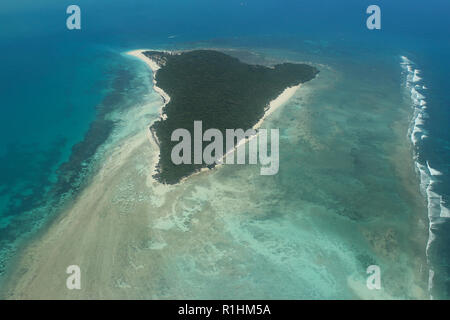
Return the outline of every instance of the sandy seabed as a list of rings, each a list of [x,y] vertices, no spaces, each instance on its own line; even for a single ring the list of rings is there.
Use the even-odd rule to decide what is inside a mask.
[[[35,241],[26,248],[10,280],[2,291],[6,298],[18,299],[111,298],[158,298],[189,297],[183,289],[176,290],[169,294],[160,292],[158,282],[163,281],[164,277],[158,278],[157,274],[161,272],[168,260],[160,257],[163,251],[170,261],[171,255],[178,256],[167,246],[172,241],[188,243],[192,241],[184,240],[178,233],[185,235],[192,228],[188,225],[195,224],[195,229],[201,228],[206,239],[212,231],[208,229],[222,228],[211,221],[201,222],[199,218],[192,219],[190,213],[177,207],[178,200],[191,197],[194,192],[207,191],[200,181],[209,179],[204,174],[192,176],[175,186],[162,185],[152,177],[159,155],[159,149],[147,127],[143,127],[138,133],[125,139],[112,149],[97,175],[93,178],[92,183],[84,189],[75,203],[67,210]],[[170,101],[170,97],[156,85],[155,76],[159,66],[141,52],[148,50],[137,50],[126,53],[140,59],[148,65],[153,72],[153,89],[163,100],[163,105],[159,104],[159,117],[163,117],[162,108]],[[258,129],[267,117],[291,98],[301,85],[285,89],[278,98],[271,102],[264,116],[253,128]],[[79,265],[82,273],[82,290],[67,290],[65,269],[70,265]],[[174,233],[170,240],[164,239],[160,233]],[[145,284],[139,289],[135,288],[136,283]],[[141,282],[142,277],[152,281]],[[196,210],[194,205],[190,210]]]
[[[289,131],[281,136],[282,150],[307,150],[279,159],[284,162],[278,176],[260,177],[258,166],[223,166],[219,169],[192,176],[176,186],[162,185],[152,178],[154,164],[159,152],[156,143],[149,143],[148,119],[139,121],[139,128],[109,148],[102,167],[72,206],[66,210],[34,241],[25,248],[1,291],[2,297],[10,299],[169,299],[310,298],[394,298],[403,297],[426,298],[426,294],[418,284],[424,267],[422,259],[411,254],[411,240],[396,241],[405,232],[417,241],[421,239],[414,231],[423,229],[423,221],[414,219],[419,215],[422,203],[418,203],[405,221],[401,220],[402,228],[384,218],[393,212],[387,212],[358,224],[333,212],[325,203],[307,200],[327,192],[347,194],[353,192],[364,200],[365,194],[358,193],[374,184],[348,180],[346,189],[332,180],[333,175],[326,172],[318,178],[318,173],[329,167],[344,173],[353,171],[345,151],[360,142],[348,142],[342,131],[354,129],[341,125],[348,117],[341,108],[317,103],[316,89],[325,92],[341,79],[327,70],[317,83],[306,83],[301,90],[287,89],[278,101],[290,109],[269,109],[271,115],[263,124],[278,126],[282,123]],[[354,256],[371,250],[388,266],[383,274],[383,284],[393,284],[389,290],[367,291],[365,268]],[[137,106],[125,117],[134,125],[133,119],[145,119],[148,110],[152,108],[153,120],[160,116],[161,100],[156,98],[150,105]],[[408,185],[406,198],[418,199],[410,168],[401,165],[396,168],[403,184]],[[68,290],[66,268],[77,264],[81,270],[81,290]],[[401,163],[408,155],[407,143],[392,154],[392,163]],[[319,135],[323,128],[315,128],[319,118],[330,133]],[[396,126],[400,139],[404,139],[404,125]],[[374,200],[387,198],[384,194],[370,193]],[[330,143],[342,136],[342,146]],[[285,174],[290,162],[297,167]],[[293,190],[289,183],[299,180],[299,184]],[[360,206],[357,198],[349,205]],[[315,191],[322,186],[321,194]],[[290,117],[281,116],[288,112]]]

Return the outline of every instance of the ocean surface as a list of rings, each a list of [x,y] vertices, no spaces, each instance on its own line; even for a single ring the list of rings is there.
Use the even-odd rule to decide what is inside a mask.
[[[182,297],[201,298],[450,298],[450,95],[450,40],[449,2],[440,0],[422,1],[282,1],[142,1],[25,1],[0,3],[0,96],[2,115],[0,121],[0,280],[8,277],[8,270],[23,248],[47,227],[58,214],[73,202],[101,168],[111,150],[158,115],[159,96],[151,89],[151,73],[143,63],[124,54],[128,50],[143,48],[177,49],[220,48],[250,63],[309,62],[321,70],[319,78],[306,84],[285,107],[277,111],[265,125],[280,128],[280,173],[272,177],[260,177],[254,167],[225,167],[206,177],[193,179],[176,204],[176,228],[185,231],[181,236],[167,226],[175,223],[160,217],[149,223],[158,230],[157,241],[149,242],[150,249],[163,251],[170,243],[174,249],[164,255],[167,268],[161,275],[160,285],[147,295],[143,289],[138,297],[155,298]],[[365,268],[371,264],[381,265],[384,290],[378,295],[365,291]],[[71,4],[79,4],[82,14],[82,29],[69,31],[66,27],[66,8]],[[380,5],[382,15],[382,30],[367,30],[365,9],[372,4]],[[123,198],[135,199],[124,186],[122,195],[113,202],[127,215],[133,206]],[[192,220],[207,221],[203,210],[210,210],[215,218],[202,227],[192,227]],[[189,230],[205,234],[204,238],[188,238]],[[192,244],[191,250],[184,252],[183,242]]]

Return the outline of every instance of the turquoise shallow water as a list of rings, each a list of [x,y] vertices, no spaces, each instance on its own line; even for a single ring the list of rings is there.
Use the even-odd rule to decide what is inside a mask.
[[[395,132],[396,122],[401,121],[404,131],[408,125],[406,116],[410,110],[409,100],[404,100],[400,88],[401,70],[398,56],[379,64],[353,63],[349,65],[336,62],[322,67],[318,79],[304,85],[292,100],[264,124],[268,128],[280,128],[280,173],[272,177],[259,176],[257,167],[223,167],[210,177],[195,179],[187,188],[188,199],[179,198],[172,213],[178,218],[165,218],[174,220],[181,219],[189,232],[187,236],[177,230],[160,228],[161,221],[153,221],[156,230],[152,235],[168,247],[161,249],[161,264],[168,266],[162,274],[164,286],[148,297],[157,298],[177,297],[222,298],[351,299],[356,298],[426,298],[428,275],[423,247],[426,241],[427,218],[425,206],[406,191],[396,162],[398,158],[396,147],[399,143],[404,143],[405,155],[409,155],[405,132]],[[366,268],[372,264],[378,264],[383,270],[383,290],[375,294],[365,288]],[[272,58],[304,59],[301,53],[269,50]],[[409,169],[412,170],[412,159],[408,159]],[[170,249],[181,253],[169,255]],[[208,221],[207,226],[198,226]],[[369,70],[372,76],[366,77]]]
[[[5,97],[12,107],[5,110],[10,118],[19,118],[20,126],[16,122],[10,121],[2,129],[7,138],[1,142],[3,148],[0,158],[2,163],[0,196],[1,258],[1,272],[3,272],[7,261],[16,250],[19,243],[39,230],[49,221],[68,200],[73,199],[78,189],[89,181],[88,176],[94,172],[101,158],[101,145],[107,141],[112,132],[112,127],[120,125],[120,121],[108,119],[111,112],[128,108],[140,102],[149,90],[144,85],[148,79],[141,76],[139,70],[147,71],[143,66],[116,52],[103,48],[93,47],[89,52],[80,48],[76,58],[88,59],[90,63],[84,64],[78,60],[75,69],[70,64],[56,69],[42,70],[44,81],[34,80],[41,76],[39,70],[34,69],[30,80],[25,71],[20,71],[13,82],[28,79],[23,86],[16,85]],[[62,52],[58,59],[62,65],[63,56],[70,61],[71,53],[68,57]]]
[[[399,123],[412,116],[411,103],[399,57],[403,54],[413,61],[427,87],[429,143],[419,150],[422,163],[428,161],[442,173],[436,186],[448,208],[448,93],[447,62],[449,27],[445,15],[448,5],[434,0],[426,6],[417,1],[402,3],[379,2],[384,14],[382,32],[368,32],[364,26],[365,3],[350,1],[344,6],[332,1],[321,3],[288,1],[282,6],[276,1],[231,1],[224,3],[167,1],[163,3],[143,1],[78,2],[83,11],[83,30],[70,32],[65,29],[65,3],[49,0],[37,5],[30,2],[0,4],[0,57],[3,63],[0,79],[2,114],[0,121],[0,232],[1,272],[6,267],[20,239],[43,224],[71,188],[61,182],[57,169],[70,158],[69,167],[80,169],[81,177],[69,182],[76,189],[102,161],[102,153],[114,139],[131,131],[122,123],[110,124],[108,114],[141,103],[148,87],[139,85],[148,74],[140,63],[121,55],[125,50],[145,47],[160,48],[230,47],[260,52],[259,58],[249,54],[246,59],[255,62],[282,60],[304,61],[321,64],[323,69],[319,81],[310,83],[272,122],[282,133],[282,164],[279,175],[266,179],[255,176],[248,203],[250,209],[233,208],[236,218],[223,221],[235,243],[249,243],[236,249],[242,263],[229,266],[249,284],[242,297],[253,292],[255,297],[333,297],[352,298],[364,279],[364,265],[375,262],[387,270],[387,294],[398,297],[421,291],[428,280],[428,269],[423,264],[426,242],[421,236],[427,227],[427,212],[405,187],[404,175],[396,165],[411,160],[395,150],[403,134],[407,144],[406,134]],[[436,266],[436,297],[448,297],[447,220],[436,226],[438,236],[430,250],[430,263]],[[238,278],[228,278],[219,273],[208,286],[196,268],[179,273],[179,278],[197,284],[203,291],[194,292],[196,297],[229,297]],[[233,185],[234,169],[225,168],[214,176]],[[238,195],[232,194],[217,207],[222,214]],[[94,119],[102,119],[96,134],[88,134]],[[73,157],[72,147],[82,141],[82,152]],[[187,255],[173,265],[179,266],[193,258]]]

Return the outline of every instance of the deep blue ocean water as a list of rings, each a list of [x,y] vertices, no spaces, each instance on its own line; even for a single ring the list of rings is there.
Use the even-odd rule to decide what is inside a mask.
[[[209,47],[213,45],[255,48],[270,48],[302,51],[329,59],[369,59],[382,59],[386,56],[407,56],[421,72],[420,76],[426,85],[427,119],[425,124],[428,137],[417,151],[421,161],[442,173],[436,184],[436,192],[442,195],[443,205],[450,208],[450,136],[448,123],[450,118],[450,41],[450,3],[444,0],[418,1],[371,1],[351,0],[340,2],[332,0],[312,1],[289,0],[227,1],[193,0],[145,1],[141,0],[119,1],[67,1],[45,0],[39,2],[27,0],[0,3],[0,97],[2,114],[0,122],[0,240],[3,245],[0,250],[13,247],[18,233],[10,230],[31,231],[34,224],[33,209],[43,205],[42,198],[57,180],[57,168],[70,157],[72,147],[83,139],[98,111],[98,107],[113,89],[119,72],[128,62],[120,53],[130,49],[159,47],[174,48],[203,43]],[[444,218],[435,228],[438,236],[430,250],[432,263],[436,266],[435,283],[443,284],[440,290],[450,297],[450,250],[450,223]],[[380,5],[382,14],[382,30],[367,31],[365,9],[371,4]],[[66,30],[66,7],[71,4],[79,5],[82,12],[82,30]]]

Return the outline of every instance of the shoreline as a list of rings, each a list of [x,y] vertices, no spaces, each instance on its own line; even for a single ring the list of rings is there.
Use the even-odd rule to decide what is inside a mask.
[[[157,72],[161,67],[154,61],[148,57],[143,54],[143,52],[148,51],[152,51],[152,49],[138,49],[136,50],[129,51],[125,54],[136,58],[143,62],[151,69],[153,78],[152,81],[153,85],[153,89],[158,93],[163,100],[163,104],[159,110],[159,118],[165,119],[167,116],[163,112],[164,107],[170,102],[170,96],[162,89],[157,86],[156,77]],[[158,120],[158,118],[151,122],[147,127],[146,134],[148,141],[149,139],[150,144],[156,147],[157,153],[152,161],[152,176],[157,173],[157,167],[159,162],[160,154],[160,144],[155,133],[151,128],[154,122]],[[152,178],[158,182],[156,179]]]
[[[251,129],[255,130],[256,134],[250,137],[242,139],[237,143],[233,149],[225,153],[218,161],[215,167],[219,167],[224,164],[224,160],[227,156],[236,151],[238,147],[245,144],[258,136],[259,132],[258,130],[262,125],[264,121],[268,117],[279,108],[288,102],[300,88],[302,84],[286,88],[279,96],[270,102],[268,107],[266,108],[263,116]],[[208,169],[207,167],[203,169]]]
[[[173,51],[148,49],[137,49],[126,52],[126,54],[137,58],[143,62],[152,70],[153,76],[153,89],[160,95],[164,102],[160,109],[160,118],[164,120],[168,117],[163,113],[163,109],[170,101],[170,97],[164,90],[157,86],[156,77],[157,72],[161,67],[153,60],[142,53],[148,51],[164,51],[173,54]],[[289,101],[302,85],[301,83],[295,86],[285,88],[283,92],[273,100],[271,100],[264,110],[264,116],[250,129],[258,130],[266,119],[268,117],[278,109]],[[258,131],[256,135],[243,139],[236,144],[233,149],[225,153],[215,166],[212,168],[205,167],[185,177],[181,178],[179,182],[172,185],[179,185],[188,179],[188,178],[201,173],[206,172],[223,165],[223,159],[228,155],[235,152],[240,145],[245,144],[249,141],[258,136]],[[150,128],[155,120],[154,120],[147,130],[152,133],[148,135],[150,142],[156,144],[158,148],[158,153],[157,158],[159,158],[159,142],[154,132]],[[156,174],[156,168],[158,164],[159,160],[157,160],[153,167],[153,170]]]
[[[160,110],[160,117],[165,120],[166,116],[162,111],[165,106],[170,102],[170,97],[164,90],[157,86],[156,80],[156,76],[157,72],[160,68],[160,66],[154,61],[148,57],[143,54],[143,52],[150,51],[154,51],[151,49],[137,49],[139,50],[134,50],[126,52],[126,54],[134,57],[137,58],[145,63],[152,70],[153,76],[153,88],[163,99],[164,103]]]

